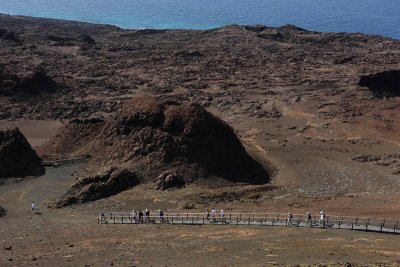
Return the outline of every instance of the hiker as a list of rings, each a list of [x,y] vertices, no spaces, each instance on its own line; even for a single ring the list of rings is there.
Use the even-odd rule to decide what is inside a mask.
[[[106,217],[103,211],[100,211],[99,216],[99,221],[100,223],[104,223],[106,221]]]
[[[149,222],[150,222],[150,212],[147,208],[145,211],[146,221]]]
[[[291,225],[292,224],[293,216],[290,212],[288,214],[287,225]]]
[[[224,210],[221,210],[221,221],[224,222],[225,222],[225,215]]]
[[[312,221],[312,217],[309,211],[308,210],[306,217],[306,225],[310,225],[311,227]]]
[[[215,208],[213,208],[211,214],[212,212],[213,222],[217,221],[216,220],[216,214],[217,216],[216,212],[217,213]]]
[[[206,211],[206,221],[209,222],[210,213],[208,209]]]
[[[135,222],[136,218],[136,210],[132,210],[130,215],[131,215],[132,218]]]
[[[162,210],[160,208],[159,210],[159,217],[160,223],[163,223],[164,221],[164,214]]]
[[[320,217],[319,224],[324,226],[325,228],[325,213],[322,211],[320,211]]]
[[[139,221],[139,222],[143,222],[143,213],[139,208],[139,214],[138,212],[139,218],[138,217]]]
[[[32,213],[36,213],[37,209],[37,206],[35,202],[33,202],[32,201],[31,206]]]

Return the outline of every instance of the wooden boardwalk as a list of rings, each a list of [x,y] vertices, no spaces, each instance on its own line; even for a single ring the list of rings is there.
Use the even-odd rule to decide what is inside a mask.
[[[334,216],[326,216],[325,220],[320,221],[318,216],[312,216],[311,220],[307,221],[305,215],[293,214],[293,218],[289,221],[286,214],[275,213],[271,214],[261,213],[228,213],[222,218],[220,214],[213,219],[212,215],[207,219],[205,213],[165,213],[163,218],[153,215],[148,217],[144,216],[140,219],[127,212],[113,212],[106,213],[104,218],[98,218],[98,223],[105,224],[161,224],[184,225],[238,225],[261,226],[275,226],[298,227],[321,228],[342,229],[395,234],[400,234],[399,221],[391,219],[376,219],[368,217]]]

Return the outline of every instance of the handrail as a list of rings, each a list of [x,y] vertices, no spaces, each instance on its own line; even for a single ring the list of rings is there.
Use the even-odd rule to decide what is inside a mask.
[[[400,220],[386,218],[379,218],[367,217],[351,216],[329,215],[325,215],[325,218],[334,221],[334,220],[349,221],[367,222],[376,221],[396,222]],[[234,212],[236,213],[225,212],[225,217],[230,215],[233,216],[237,216],[245,218],[251,217],[252,218],[261,218],[274,217],[278,217],[282,219],[287,219],[287,213],[240,213]],[[203,213],[186,212],[188,213],[182,212],[164,212],[164,217],[168,215],[171,216],[196,216],[200,217],[201,216],[205,217],[207,213],[201,212]],[[131,212],[110,212],[106,214],[120,215],[118,214],[124,215],[128,215],[133,213]],[[292,214],[293,218],[306,218],[306,214]],[[312,219],[318,219],[321,217],[317,215],[311,215]],[[221,213],[216,213],[216,216],[220,217]],[[151,214],[156,214],[159,212],[151,212]],[[210,211],[210,218],[212,215]],[[263,216],[257,216],[261,214]]]
[[[306,215],[302,214],[292,214],[292,218],[288,218],[288,214],[276,213],[224,213],[223,218],[220,213],[214,216],[210,213],[208,218],[205,213],[166,212],[161,218],[155,211],[149,216],[144,215],[139,218],[138,214],[135,215],[131,212],[110,212],[98,217],[98,223],[150,223],[189,224],[196,225],[209,223],[218,224],[230,224],[266,225],[271,225],[313,227],[344,229],[358,230],[389,233],[400,234],[399,220],[391,219],[382,219],[367,217],[327,215],[324,220],[317,216],[312,216],[309,221]]]

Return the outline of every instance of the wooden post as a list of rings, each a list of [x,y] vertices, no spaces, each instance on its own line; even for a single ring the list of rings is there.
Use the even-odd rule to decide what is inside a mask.
[[[121,217],[122,225],[124,222],[124,216],[122,212]]]
[[[298,219],[298,227],[300,227],[300,219]]]
[[[351,230],[355,229],[353,227],[353,221],[351,224]]]
[[[339,219],[338,223],[338,227],[340,230],[341,226],[341,221]]]
[[[171,218],[172,222],[171,222],[173,226],[174,222],[174,217],[173,216]]]
[[[383,223],[381,221],[380,228],[380,232],[384,231],[383,230]]]
[[[356,226],[358,222],[358,217],[357,217],[355,222]]]

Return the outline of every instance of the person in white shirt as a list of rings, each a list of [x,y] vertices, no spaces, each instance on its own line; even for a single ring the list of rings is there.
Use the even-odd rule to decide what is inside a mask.
[[[289,225],[291,225],[292,224],[293,216],[289,211],[287,221],[288,226]]]
[[[215,208],[212,209],[212,215],[214,223],[216,220],[217,213]]]
[[[35,202],[33,202],[32,201],[31,206],[32,213],[36,213],[37,209],[37,206]]]
[[[322,211],[320,211],[320,220],[319,221],[320,225],[324,225],[325,227],[325,213]]]
[[[225,215],[224,210],[221,210],[221,221],[224,222],[225,222]]]

